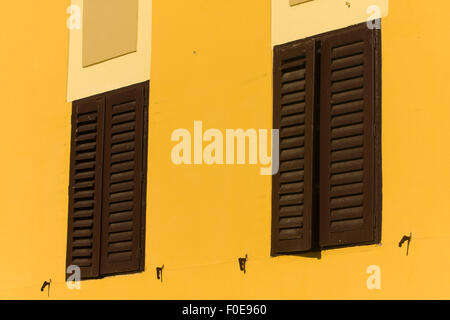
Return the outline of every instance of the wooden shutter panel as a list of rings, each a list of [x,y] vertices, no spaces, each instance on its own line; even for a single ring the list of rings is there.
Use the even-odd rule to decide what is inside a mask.
[[[280,168],[278,173],[272,177],[272,255],[305,251],[312,249],[313,201],[313,174],[314,98],[315,46],[314,41],[309,40],[276,47],[274,53],[274,100],[273,127],[280,130]]]
[[[320,142],[320,241],[321,247],[349,244],[353,244],[378,241],[378,211],[377,194],[381,192],[376,174],[379,169],[379,126],[375,126],[379,113],[376,92],[379,88],[374,78],[379,75],[380,64],[375,53],[377,32],[369,29],[364,24],[332,33],[322,38],[321,77]]]
[[[143,181],[145,181],[144,158],[144,106],[144,96],[146,92],[146,85],[140,84],[114,92],[106,97],[103,190],[102,244],[101,251],[101,274],[103,275],[141,270],[143,263],[144,230],[143,215],[145,200]]]
[[[67,266],[76,265],[80,267],[82,278],[90,278],[99,276],[101,211],[102,173],[103,159],[102,155],[103,145],[104,98],[96,98],[73,103],[70,173],[69,192],[69,211],[67,257]]]

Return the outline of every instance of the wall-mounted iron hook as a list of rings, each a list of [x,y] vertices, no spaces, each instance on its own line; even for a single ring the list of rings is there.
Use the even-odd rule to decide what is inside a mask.
[[[164,265],[161,266],[163,267],[158,267],[156,268],[157,278],[159,281],[160,279],[162,283],[163,279],[163,273]]]
[[[40,290],[42,293],[47,286],[48,288],[48,297],[50,294],[50,286],[52,281],[50,278],[49,281],[44,281],[44,282]]]
[[[238,259],[239,263],[240,271],[243,271],[245,275],[246,271],[246,263],[248,259],[248,255],[246,253],[245,258],[240,258]]]
[[[406,255],[408,256],[409,252],[409,248],[412,237],[412,233],[411,232],[409,236],[403,236],[399,243],[399,247],[402,247],[405,242],[407,242],[407,251]]]

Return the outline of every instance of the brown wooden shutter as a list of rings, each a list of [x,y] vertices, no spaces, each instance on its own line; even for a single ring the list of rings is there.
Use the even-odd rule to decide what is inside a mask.
[[[82,278],[90,278],[99,276],[100,239],[101,217],[101,194],[102,190],[103,142],[104,98],[86,99],[81,102],[74,102],[73,106],[72,119],[71,155],[70,168],[69,201],[68,241],[67,246],[67,266],[76,265],[80,267]]]
[[[146,89],[145,84],[140,84],[117,91],[106,96],[104,158],[103,188],[102,246],[101,251],[101,271],[102,275],[142,270],[143,264],[144,229],[143,214],[145,202],[144,185],[146,170],[143,170],[145,154],[144,121],[144,97]]]
[[[313,168],[314,98],[315,46],[314,41],[308,40],[291,44],[275,47],[274,54],[274,102],[273,125],[274,129],[280,129],[280,172],[272,177],[272,255],[305,251],[312,248],[313,202]]]
[[[331,33],[322,39],[321,73],[320,145],[320,243],[321,247],[378,241],[379,236],[377,231],[379,222],[377,196],[381,191],[378,184],[380,127],[376,125],[379,114],[376,82],[374,77],[379,76],[380,66],[375,49],[377,32],[369,29],[365,24]]]

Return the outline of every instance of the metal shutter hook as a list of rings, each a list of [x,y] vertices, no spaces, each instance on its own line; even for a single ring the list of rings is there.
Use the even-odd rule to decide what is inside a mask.
[[[164,265],[161,266],[163,267],[157,267],[156,269],[157,275],[157,279],[160,280],[161,280],[161,283],[163,281],[162,276],[163,271],[164,267]]]
[[[238,259],[239,263],[240,270],[244,272],[245,275],[246,271],[246,263],[248,259],[248,255],[246,253],[245,258],[240,258]]]
[[[46,287],[48,287],[48,298],[50,294],[50,286],[52,281],[50,278],[49,281],[44,281],[43,285],[42,286],[40,291],[43,292]]]
[[[406,243],[407,241],[407,254],[406,254],[408,257],[410,243],[412,238],[412,234],[411,232],[409,236],[406,236],[406,235],[400,240],[399,244],[399,248],[400,246],[401,248],[405,241]]]

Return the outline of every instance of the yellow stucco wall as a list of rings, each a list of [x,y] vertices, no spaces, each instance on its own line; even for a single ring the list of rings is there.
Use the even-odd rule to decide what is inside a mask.
[[[390,0],[389,17],[383,18],[383,204],[382,245],[358,247],[324,251],[320,259],[299,256],[270,258],[270,176],[259,176],[259,166],[174,166],[170,160],[170,134],[177,128],[192,128],[194,120],[203,120],[204,128],[270,128],[272,116],[271,53],[271,5],[269,0],[189,1],[153,1],[153,24],[146,243],[146,271],[142,273],[82,282],[82,290],[68,290],[64,282],[67,220],[67,198],[71,107],[66,101],[68,46],[68,31],[65,26],[69,1],[54,0],[43,2],[28,0],[4,2],[0,22],[0,37],[5,45],[0,53],[0,81],[2,115],[0,122],[1,165],[3,169],[0,191],[2,205],[0,231],[0,298],[49,298],[39,290],[43,280],[53,279],[50,299],[115,298],[161,299],[170,298],[259,298],[264,299],[345,298],[448,298],[450,257],[450,202],[450,150],[446,147],[450,138],[450,104],[446,96],[450,89],[450,64],[446,58],[450,45],[442,40],[448,27],[450,4],[443,1],[433,3],[405,0]],[[382,290],[369,291],[366,287],[366,267],[374,264],[381,267]],[[414,233],[409,255],[397,246],[401,236]],[[239,271],[237,258],[247,253],[249,257],[246,275]],[[155,266],[165,265],[163,284],[156,279]]]

